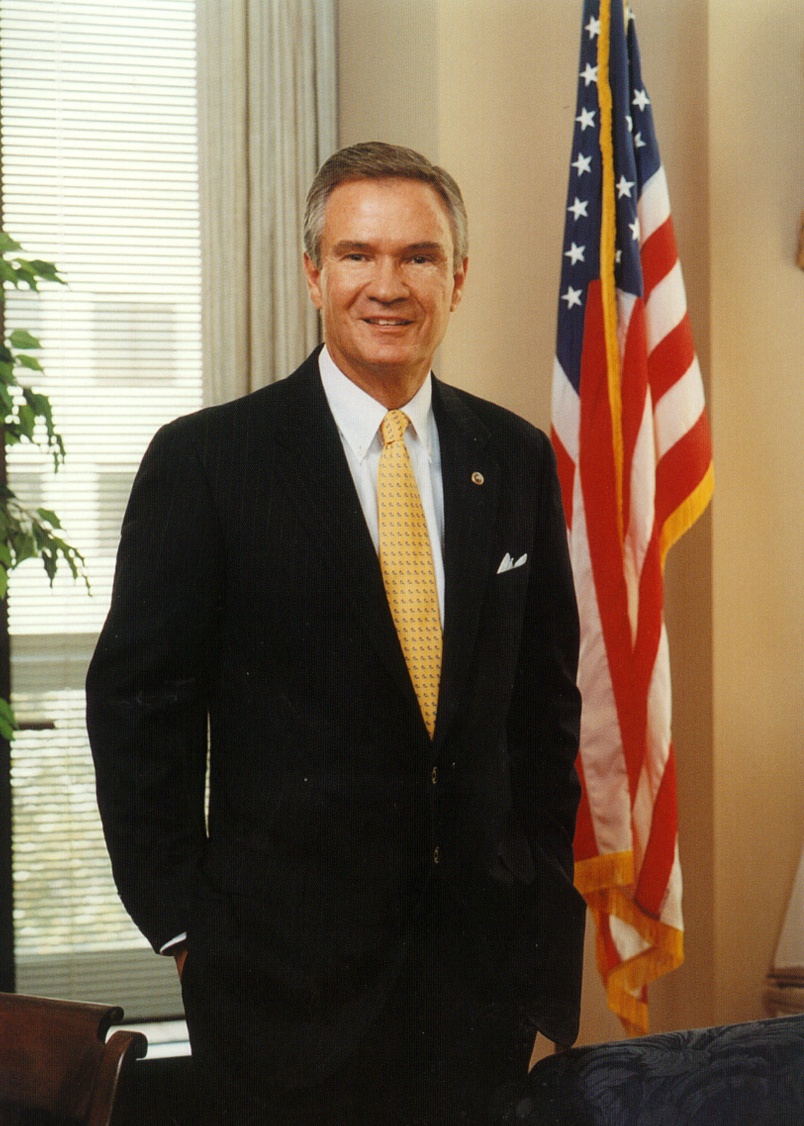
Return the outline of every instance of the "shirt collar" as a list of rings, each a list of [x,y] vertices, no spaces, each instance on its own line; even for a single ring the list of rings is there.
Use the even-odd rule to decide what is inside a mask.
[[[332,359],[325,345],[319,356],[319,369],[326,397],[339,431],[359,461],[363,460],[376,436],[387,409],[341,372]],[[411,428],[426,447],[428,457],[432,458],[430,423],[432,416],[432,386],[431,373],[428,374],[422,386],[408,404],[401,408],[410,420]]]

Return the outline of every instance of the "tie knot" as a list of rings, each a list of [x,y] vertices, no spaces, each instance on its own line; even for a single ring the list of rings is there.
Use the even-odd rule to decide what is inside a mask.
[[[387,412],[381,424],[381,433],[384,446],[402,440],[405,432],[410,422],[410,420],[406,414],[399,410],[392,410]]]

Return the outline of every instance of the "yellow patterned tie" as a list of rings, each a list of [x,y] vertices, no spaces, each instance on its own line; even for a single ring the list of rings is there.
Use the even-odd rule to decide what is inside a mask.
[[[442,656],[442,635],[432,552],[420,496],[403,436],[410,420],[402,411],[392,410],[387,413],[381,425],[383,448],[379,464],[378,495],[380,563],[389,604],[406,662],[428,732],[432,738],[436,720]]]

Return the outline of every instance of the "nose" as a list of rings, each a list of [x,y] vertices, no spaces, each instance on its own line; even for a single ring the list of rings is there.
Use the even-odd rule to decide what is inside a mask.
[[[384,304],[392,303],[408,296],[408,290],[401,275],[398,263],[391,257],[381,256],[376,259],[370,282],[367,288],[367,296]]]

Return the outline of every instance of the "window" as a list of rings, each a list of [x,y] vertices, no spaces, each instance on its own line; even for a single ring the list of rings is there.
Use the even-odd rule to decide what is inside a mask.
[[[174,310],[171,303],[158,302],[107,300],[96,304],[93,313],[93,372],[96,379],[112,387],[146,385],[152,386],[165,385],[173,381],[177,358],[174,328]]]
[[[0,59],[2,90],[2,189],[4,226],[33,256],[56,262],[70,287],[46,287],[41,297],[12,293],[7,304],[8,327],[26,327],[42,340],[45,375],[36,385],[50,396],[68,454],[65,467],[54,477],[47,456],[15,447],[9,458],[10,485],[60,514],[67,539],[85,554],[93,593],[63,575],[50,591],[40,563],[28,562],[13,574],[9,601],[14,702],[25,727],[12,745],[15,958],[19,991],[120,1002],[131,1019],[177,1014],[181,1005],[173,961],[155,957],[117,900],[96,809],[92,765],[84,727],[83,677],[108,606],[118,530],[131,481],[147,444],[159,424],[201,406],[200,267],[197,166],[195,0],[0,0]]]

